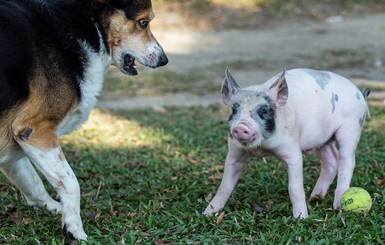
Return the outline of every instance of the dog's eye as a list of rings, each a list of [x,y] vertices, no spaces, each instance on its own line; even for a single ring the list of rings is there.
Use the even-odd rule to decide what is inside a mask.
[[[138,22],[141,28],[145,29],[148,25],[149,21],[148,19],[140,19]]]

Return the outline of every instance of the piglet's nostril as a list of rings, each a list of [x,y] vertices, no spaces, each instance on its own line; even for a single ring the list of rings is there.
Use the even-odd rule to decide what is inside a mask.
[[[242,131],[234,130],[233,132],[237,134],[241,133],[244,134],[248,135],[250,132],[246,130]]]

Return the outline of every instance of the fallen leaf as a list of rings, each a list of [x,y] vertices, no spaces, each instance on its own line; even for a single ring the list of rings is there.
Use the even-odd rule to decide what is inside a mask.
[[[33,221],[34,220],[30,217],[31,218],[23,218],[23,220],[22,220],[25,225],[27,225]]]
[[[385,225],[382,225],[381,228],[385,230]]]
[[[385,179],[381,179],[383,180],[379,180],[375,181],[377,182],[377,185],[381,186],[385,186]]]
[[[17,211],[13,212],[10,216],[10,218],[13,223],[17,224],[17,225],[21,223],[24,217],[24,215],[23,211]]]
[[[94,194],[94,192],[84,192],[86,193],[82,193],[81,196],[82,197],[87,197],[95,195]]]
[[[153,241],[155,245],[163,245],[164,244],[162,240],[158,238],[154,238]]]
[[[251,242],[253,242],[253,240],[250,234],[249,236],[245,238],[247,240]]]
[[[211,182],[213,182],[222,178],[222,174],[218,172],[219,173],[216,173],[208,177],[208,180]]]
[[[258,212],[259,213],[267,212],[268,211],[267,208],[258,203],[254,203],[254,211]]]
[[[191,162],[189,163],[195,164],[199,163],[199,161],[195,159],[191,156],[187,156],[187,159]]]
[[[224,166],[222,165],[217,165],[213,166],[207,170],[208,172],[217,171],[224,169]]]
[[[296,236],[296,239],[297,243],[301,243],[302,241],[302,237],[300,236]]]
[[[216,223],[217,225],[221,224],[222,220],[223,220],[225,213],[225,211],[223,211],[218,217]]]
[[[158,238],[155,238],[153,239],[154,245],[172,245],[172,243],[167,241],[162,241],[162,240]]]
[[[213,199],[213,194],[211,193],[209,193],[205,198],[206,201],[209,202]]]

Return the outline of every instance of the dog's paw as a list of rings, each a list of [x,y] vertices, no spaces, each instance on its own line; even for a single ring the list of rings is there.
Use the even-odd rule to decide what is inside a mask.
[[[46,204],[45,206],[48,211],[53,214],[57,214],[62,212],[62,207],[61,203],[60,203],[56,201],[52,201],[47,203]]]
[[[63,229],[63,233],[68,239],[73,240],[87,240],[87,236],[85,232],[84,232],[82,227],[78,228],[64,224]]]
[[[62,209],[62,207],[61,203],[56,201],[49,197],[45,199],[39,199],[33,200],[26,198],[27,204],[30,206],[36,206],[40,208],[44,208],[48,210],[50,213],[55,214],[61,213]]]

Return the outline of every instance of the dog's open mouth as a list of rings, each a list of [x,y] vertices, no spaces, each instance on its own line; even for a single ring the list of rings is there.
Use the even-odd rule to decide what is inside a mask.
[[[128,54],[127,53],[124,57],[123,62],[123,71],[129,75],[133,75],[132,76],[139,74],[138,73],[136,69],[135,58],[132,56]]]

